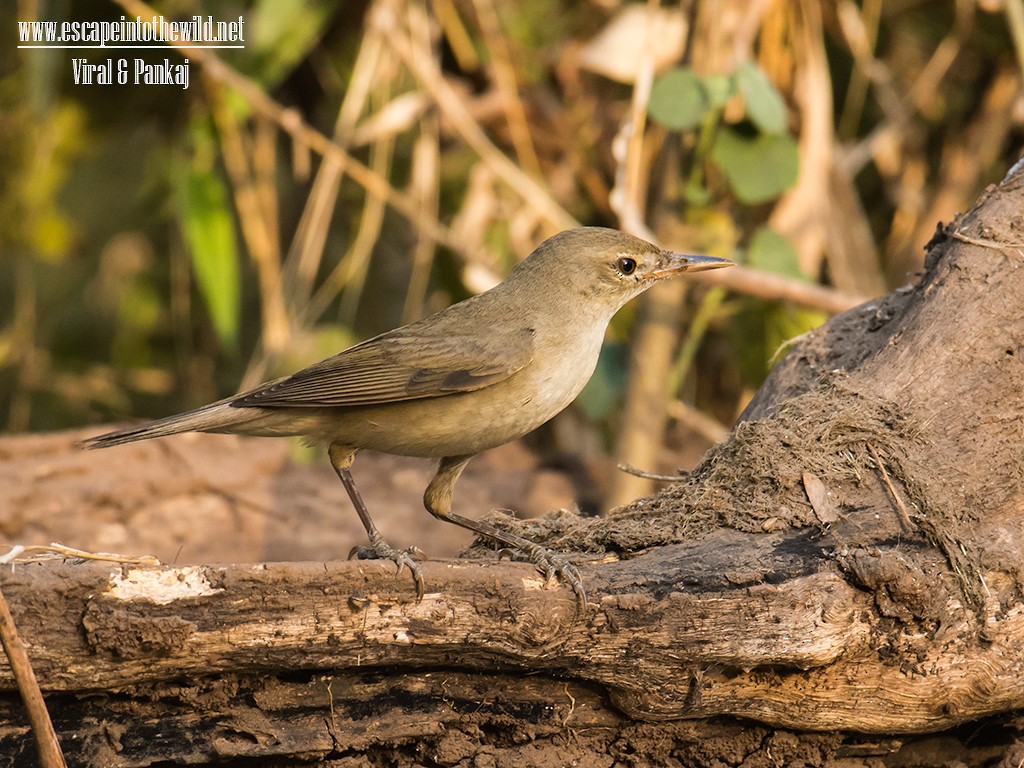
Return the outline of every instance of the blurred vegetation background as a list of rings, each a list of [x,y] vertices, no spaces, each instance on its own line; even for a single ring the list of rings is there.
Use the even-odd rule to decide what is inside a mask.
[[[675,249],[731,257],[747,267],[660,286],[617,317],[595,378],[576,404],[536,441],[548,454],[601,455],[649,470],[687,466],[730,425],[768,371],[781,344],[845,308],[912,280],[938,221],[948,221],[1020,156],[1024,107],[1021,93],[1024,0],[735,0],[629,3],[612,0],[348,0],[254,0],[247,2],[100,0],[0,4],[0,421],[7,432],[49,430],[130,417],[158,416],[192,407],[285,373],[495,284],[543,238],[576,223],[621,228]],[[97,51],[17,48],[18,21],[112,20],[158,15],[246,20],[244,50]],[[190,64],[190,87],[74,85],[71,58],[97,63],[121,55]],[[621,502],[649,489],[649,480],[616,473],[609,498]]]

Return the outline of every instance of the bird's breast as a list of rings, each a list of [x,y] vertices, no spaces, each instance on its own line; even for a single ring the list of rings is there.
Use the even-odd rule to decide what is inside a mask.
[[[401,455],[436,457],[474,454],[514,440],[534,430],[568,406],[588,381],[596,365],[602,339],[601,335],[571,338],[571,344],[552,345],[540,337],[534,357],[529,364],[506,379],[474,391],[368,407],[338,409],[323,420],[322,441],[339,441],[352,446]]]

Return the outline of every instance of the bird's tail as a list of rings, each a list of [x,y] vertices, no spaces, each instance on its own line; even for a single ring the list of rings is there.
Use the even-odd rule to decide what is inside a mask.
[[[210,432],[233,431],[233,427],[243,424],[251,418],[255,409],[230,407],[231,397],[193,410],[137,425],[127,429],[116,431],[83,440],[78,443],[79,447],[86,449],[94,449],[111,447],[133,442],[193,431]]]

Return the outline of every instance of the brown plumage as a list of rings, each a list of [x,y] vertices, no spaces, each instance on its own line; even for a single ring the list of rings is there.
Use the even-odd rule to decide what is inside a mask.
[[[361,449],[442,459],[423,499],[432,515],[477,532],[521,553],[550,576],[561,574],[582,598],[584,588],[570,561],[518,536],[451,512],[453,486],[471,456],[529,433],[568,406],[592,375],[608,321],[623,304],[659,280],[687,272],[730,266],[729,260],[669,253],[630,235],[600,227],[567,230],[545,241],[498,286],[419,321],[372,338],[287,377],[197,409],[84,441],[83,448],[101,448],[189,431],[275,436],[298,435],[328,446],[329,459],[344,484],[370,538],[370,547],[360,554],[387,558],[411,570],[421,595],[424,585],[412,553],[387,546],[372,522],[348,469]]]

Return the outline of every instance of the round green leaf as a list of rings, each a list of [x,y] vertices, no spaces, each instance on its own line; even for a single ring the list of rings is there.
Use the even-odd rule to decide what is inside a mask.
[[[710,157],[721,169],[739,201],[749,204],[763,203],[776,197],[796,182],[798,167],[798,152],[796,142],[787,135],[760,134],[752,137],[745,136],[733,128],[725,127],[717,133]]]
[[[736,70],[736,80],[738,88],[744,98],[748,117],[762,132],[780,135],[786,128],[786,107],[783,98],[761,69],[748,60]]]
[[[658,77],[653,85],[648,105],[649,115],[658,122],[673,130],[689,130],[699,125],[710,106],[708,96],[700,80],[688,66],[671,70]]]

